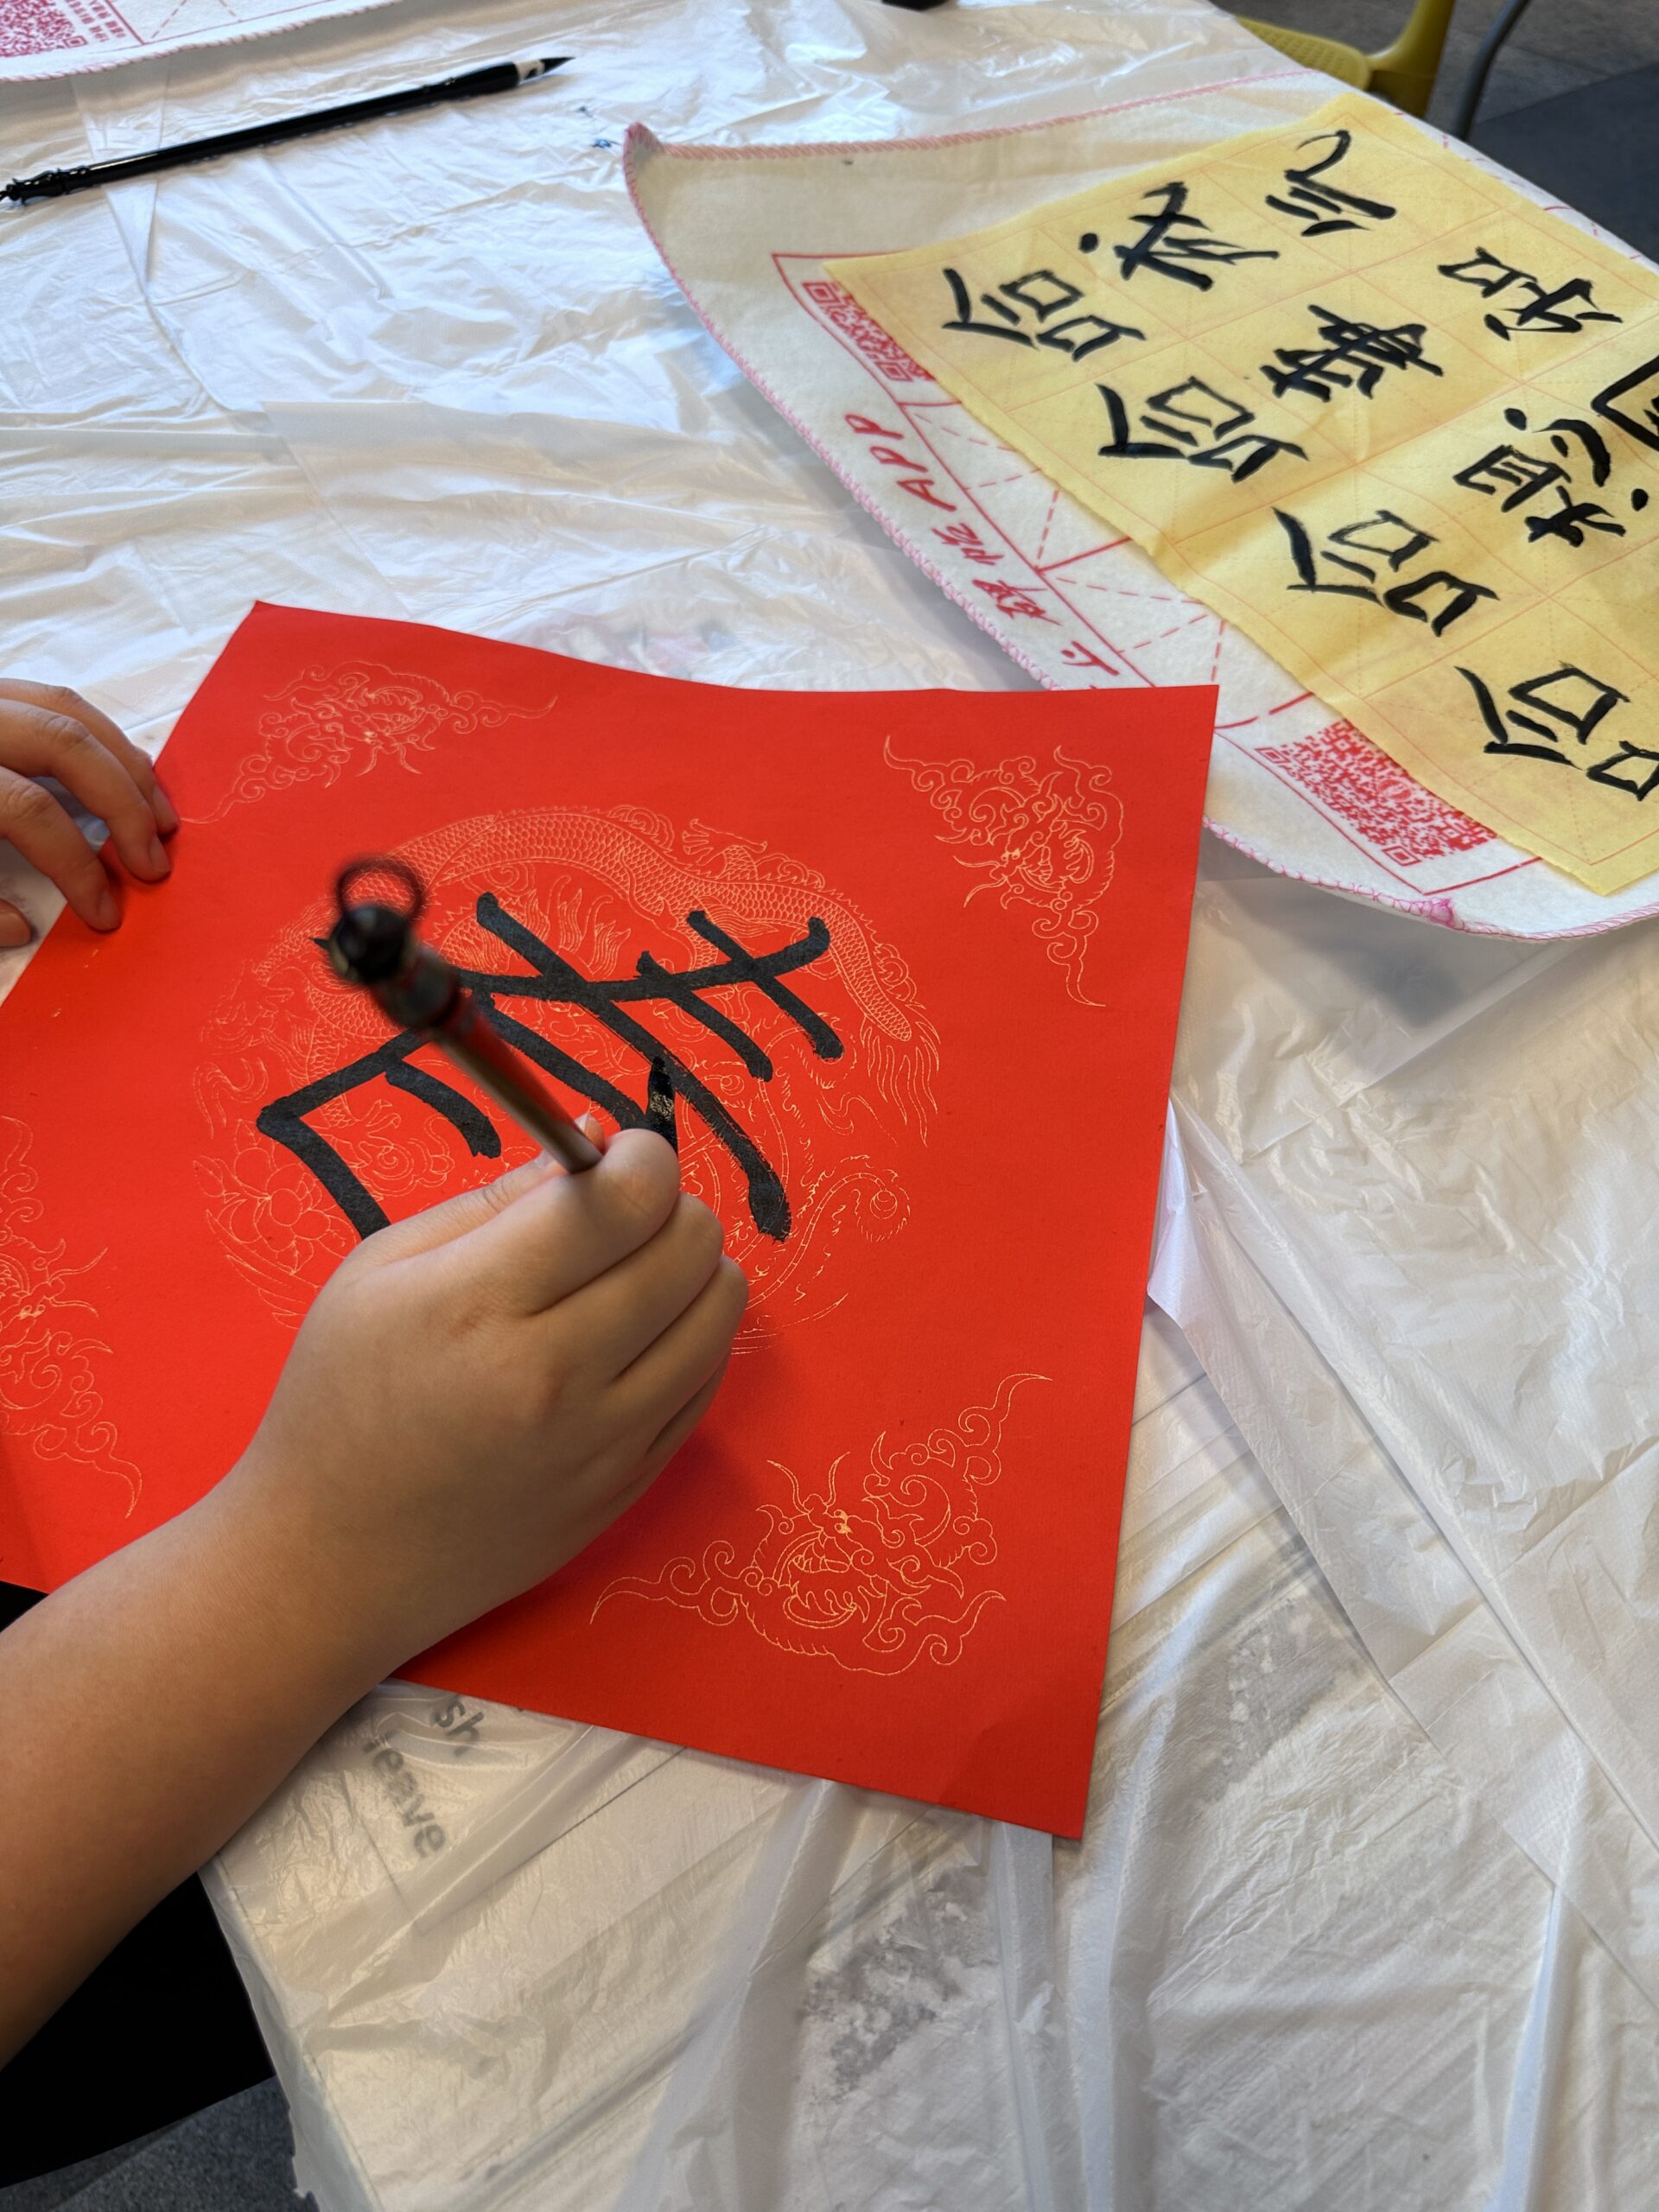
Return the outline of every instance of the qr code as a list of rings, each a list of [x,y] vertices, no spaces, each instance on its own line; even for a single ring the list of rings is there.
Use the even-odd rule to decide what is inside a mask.
[[[1258,757],[1270,762],[1343,819],[1387,858],[1402,867],[1471,850],[1492,840],[1493,833],[1430,793],[1350,722],[1339,720],[1300,742],[1262,748]]]
[[[864,310],[844,287],[829,279],[806,282],[804,290],[819,307],[830,321],[848,335],[860,351],[892,385],[910,382],[932,383],[932,378]]]
[[[90,41],[54,0],[0,0],[0,59],[16,58],[86,46]]]

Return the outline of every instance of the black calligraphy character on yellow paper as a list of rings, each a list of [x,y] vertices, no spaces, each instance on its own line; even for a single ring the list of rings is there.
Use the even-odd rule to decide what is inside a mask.
[[[1470,684],[1488,735],[1485,753],[1535,760],[1568,767],[1582,765],[1561,747],[1570,740],[1585,748],[1599,724],[1618,706],[1628,702],[1628,696],[1569,663],[1510,687],[1506,696],[1515,704],[1501,710],[1488,683],[1472,670],[1459,666],[1456,671]],[[1586,779],[1627,793],[1639,802],[1659,786],[1659,750],[1621,740],[1619,751],[1583,767]]]
[[[950,292],[956,315],[942,322],[941,327],[1009,341],[1024,347],[1044,346],[1078,360],[1126,337],[1143,338],[1142,330],[1087,311],[1054,322],[1049,319],[1084,301],[1084,291],[1046,268],[1034,270],[980,295],[980,304],[995,321],[976,320],[969,289],[957,269],[946,266],[942,271]]]
[[[1621,315],[1596,306],[1591,280],[1574,278],[1548,290],[1535,275],[1508,264],[1482,247],[1465,261],[1438,265],[1439,272],[1449,280],[1474,287],[1486,299],[1494,299],[1518,286],[1516,296],[1482,318],[1487,328],[1507,344],[1514,335],[1535,332],[1577,335],[1588,322],[1622,322]]]
[[[1378,589],[1379,566],[1397,575],[1438,539],[1387,509],[1331,531],[1317,553],[1307,530],[1296,517],[1276,508],[1273,511],[1286,536],[1297,579],[1285,588],[1288,591],[1340,595],[1371,602],[1404,618],[1427,623],[1435,636],[1441,635],[1484,599],[1497,599],[1497,592],[1440,568],[1421,571],[1393,585]],[[1320,563],[1341,574],[1335,578],[1321,574]]]
[[[1625,536],[1624,526],[1611,519],[1610,510],[1598,502],[1572,500],[1567,486],[1568,471],[1505,443],[1493,448],[1453,476],[1456,482],[1491,497],[1503,487],[1510,487],[1501,505],[1507,512],[1551,490],[1555,493],[1556,506],[1523,517],[1528,539],[1534,542],[1557,537],[1576,549],[1586,543],[1585,531]]]
[[[1355,389],[1363,397],[1370,398],[1386,370],[1419,369],[1439,378],[1444,371],[1424,355],[1422,342],[1427,325],[1408,324],[1389,328],[1350,320],[1318,303],[1308,302],[1320,342],[1318,346],[1274,349],[1280,368],[1265,362],[1260,366],[1276,397],[1292,391],[1308,392],[1323,402],[1332,398],[1333,388]]]
[[[1510,444],[1503,443],[1491,448],[1487,453],[1454,474],[1453,481],[1491,498],[1503,491],[1502,511],[1508,512],[1529,501],[1544,491],[1569,480],[1569,472],[1559,463],[1528,453]]]
[[[1128,219],[1142,227],[1143,236],[1128,245],[1115,245],[1112,250],[1126,281],[1143,269],[1204,291],[1211,289],[1215,279],[1200,264],[1230,264],[1251,259],[1279,258],[1276,249],[1251,249],[1215,237],[1204,219],[1185,212],[1189,189],[1185,182],[1177,181],[1148,189],[1142,198],[1164,200],[1161,209],[1132,213]],[[1099,233],[1086,230],[1078,238],[1078,251],[1087,255],[1098,249]]]
[[[1103,458],[1181,459],[1194,466],[1220,468],[1236,483],[1246,480],[1282,452],[1306,458],[1304,447],[1249,428],[1256,419],[1253,410],[1225,397],[1197,376],[1150,396],[1139,412],[1141,423],[1152,435],[1138,438],[1131,435],[1128,411],[1121,395],[1104,382],[1096,386],[1106,405],[1110,438],[1097,449]]]
[[[1369,223],[1391,220],[1398,212],[1393,206],[1359,196],[1327,182],[1316,181],[1346,159],[1352,145],[1352,133],[1340,128],[1301,141],[1301,149],[1332,141],[1331,150],[1317,161],[1300,166],[1287,165],[1282,173],[1287,189],[1285,198],[1268,194],[1265,205],[1295,218],[1304,225],[1299,235],[1306,238],[1367,227]]]
[[[486,893],[476,900],[477,923],[524,963],[529,973],[456,969],[495,1031],[563,1084],[609,1112],[620,1127],[652,1127],[672,1135],[676,1096],[702,1119],[744,1175],[751,1217],[760,1232],[782,1241],[791,1233],[791,1209],[779,1176],[747,1132],[677,1054],[626,1007],[654,1003],[675,1007],[728,1047],[749,1077],[765,1083],[774,1073],[771,1058],[740,1025],[712,1003],[714,994],[753,988],[788,1016],[820,1059],[836,1060],[844,1049],[834,1028],[782,982],[782,976],[813,964],[830,946],[828,926],[812,917],[804,936],[770,954],[752,953],[698,909],[687,914],[687,925],[720,955],[712,963],[684,970],[666,969],[648,951],[639,955],[632,975],[604,981],[589,980]],[[379,1077],[448,1120],[474,1156],[499,1157],[502,1140],[473,1101],[412,1060],[424,1041],[417,1033],[403,1032],[339,1070],[270,1103],[257,1117],[259,1132],[294,1154],[322,1185],[362,1237],[387,1224],[385,1211],[308,1118],[335,1100]],[[503,1010],[502,999],[576,1009],[639,1054],[650,1076],[645,1108],[580,1059]]]
[[[1611,474],[1612,457],[1606,442],[1592,424],[1576,417],[1557,417],[1541,427],[1559,460],[1554,461],[1507,442],[1495,447],[1453,475],[1454,482],[1491,498],[1503,491],[1502,511],[1508,513],[1549,493],[1557,504],[1523,516],[1529,543],[1557,537],[1575,549],[1586,543],[1586,531],[1624,537],[1626,531],[1605,505],[1571,497],[1572,476],[1566,460],[1587,461],[1595,486],[1605,486]],[[1517,406],[1504,409],[1504,421],[1513,429],[1525,432],[1530,427],[1525,412]],[[1649,503],[1648,491],[1638,484],[1630,490],[1629,505],[1633,512],[1641,512]]]
[[[1592,410],[1649,449],[1659,452],[1659,355],[1655,356],[1607,385],[1591,402]]]

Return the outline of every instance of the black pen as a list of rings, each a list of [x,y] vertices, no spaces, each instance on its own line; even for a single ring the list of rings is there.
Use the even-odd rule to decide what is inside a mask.
[[[563,56],[488,66],[427,86],[372,97],[302,115],[264,123],[129,157],[43,172],[0,187],[0,199],[17,202],[51,198],[212,159],[235,151],[270,145],[311,134],[423,107],[511,90],[556,70],[572,57]]]

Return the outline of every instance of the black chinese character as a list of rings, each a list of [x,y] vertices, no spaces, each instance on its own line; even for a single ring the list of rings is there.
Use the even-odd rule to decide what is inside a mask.
[[[1077,360],[1125,337],[1144,337],[1144,332],[1091,313],[1068,316],[1061,322],[1049,323],[1047,318],[1077,304],[1085,296],[1047,269],[1034,270],[980,296],[982,306],[999,319],[994,322],[975,320],[969,289],[958,271],[947,266],[944,271],[957,313],[940,327],[1005,340],[1027,348],[1040,345]],[[1021,311],[1031,313],[1039,327],[1032,331],[1022,327]]]
[[[1141,423],[1157,435],[1141,439],[1131,437],[1128,412],[1119,394],[1104,382],[1096,385],[1107,408],[1111,442],[1097,448],[1103,457],[1182,459],[1195,466],[1222,468],[1236,482],[1244,481],[1282,451],[1306,457],[1300,445],[1248,429],[1255,419],[1254,410],[1226,398],[1201,378],[1192,377],[1149,397],[1140,413]]]
[[[1128,219],[1143,227],[1144,235],[1130,245],[1114,245],[1113,251],[1126,281],[1143,268],[1200,290],[1210,290],[1215,279],[1195,264],[1233,264],[1253,258],[1279,258],[1276,249],[1248,249],[1211,235],[1207,222],[1185,212],[1189,188],[1182,181],[1151,188],[1142,198],[1165,201],[1160,210],[1133,213]],[[1078,240],[1079,251],[1087,254],[1096,250],[1100,242],[1097,232],[1085,232]]]
[[[791,1207],[779,1175],[747,1133],[683,1060],[624,1007],[652,1003],[673,1006],[726,1045],[751,1077],[766,1082],[773,1073],[772,1059],[739,1025],[709,1001],[713,994],[746,986],[757,989],[798,1026],[819,1059],[838,1059],[844,1047],[834,1029],[779,979],[817,961],[831,942],[826,924],[814,917],[804,937],[770,954],[753,954],[698,909],[687,914],[688,926],[721,956],[711,964],[677,972],[663,968],[649,952],[639,955],[633,976],[599,982],[587,978],[486,893],[476,902],[477,922],[528,965],[531,974],[456,970],[495,1031],[556,1080],[608,1111],[620,1127],[653,1127],[673,1137],[675,1097],[700,1116],[745,1177],[749,1211],[758,1230],[781,1241],[791,1233]],[[464,1095],[410,1061],[425,1040],[416,1032],[404,1032],[340,1070],[268,1104],[257,1119],[261,1133],[289,1149],[315,1174],[362,1237],[387,1224],[383,1207],[306,1117],[378,1077],[448,1120],[475,1156],[499,1158],[501,1139],[485,1115]],[[577,1008],[635,1052],[650,1072],[645,1108],[575,1057],[501,1009],[499,1000],[521,1000]]]
[[[1472,582],[1443,569],[1434,569],[1399,584],[1382,594],[1382,603],[1393,613],[1427,623],[1433,635],[1440,637],[1482,599],[1497,599],[1496,590]],[[1433,594],[1445,594],[1440,604],[1433,607]]]
[[[1489,753],[1526,757],[1570,766],[1571,760],[1559,749],[1566,735],[1584,746],[1604,717],[1628,696],[1572,664],[1565,665],[1510,687],[1507,696],[1518,705],[1501,713],[1488,685],[1473,671],[1459,666],[1457,671],[1470,684],[1491,740],[1483,750]],[[1513,735],[1506,722],[1546,741],[1530,744]],[[1586,772],[1600,780],[1615,780],[1592,769]],[[1612,756],[1612,765],[1622,765],[1624,754]]]
[[[1610,384],[1590,402],[1593,410],[1650,450],[1659,451],[1659,354]]]
[[[1588,322],[1618,322],[1624,319],[1617,314],[1595,308],[1591,284],[1586,280],[1576,278],[1548,292],[1535,287],[1533,298],[1484,317],[1486,326],[1508,343],[1512,333],[1525,334],[1535,329],[1558,334],[1577,334]],[[1567,302],[1585,302],[1578,313],[1563,312]]]
[[[1599,488],[1608,481],[1611,469],[1611,456],[1605,441],[1592,425],[1577,417],[1556,417],[1541,427],[1557,454],[1565,460],[1573,451],[1567,442],[1569,437],[1578,440],[1581,457],[1589,461],[1593,483]],[[1513,407],[1504,410],[1504,419],[1511,427],[1526,432],[1530,427],[1522,410]]]
[[[1439,378],[1444,372],[1421,352],[1425,324],[1407,325],[1390,329],[1351,321],[1320,305],[1308,303],[1322,344],[1317,347],[1274,349],[1281,368],[1265,363],[1260,365],[1276,397],[1289,391],[1306,391],[1323,401],[1330,400],[1333,387],[1357,387],[1361,395],[1370,398],[1386,369],[1420,368]]]
[[[1397,211],[1390,205],[1363,198],[1329,184],[1314,181],[1346,158],[1351,145],[1351,133],[1338,128],[1300,142],[1304,147],[1333,140],[1332,149],[1318,161],[1300,167],[1287,166],[1282,173],[1289,190],[1284,199],[1268,194],[1265,204],[1301,220],[1303,238],[1366,227],[1354,218],[1361,215],[1373,221],[1390,220]]]
[[[1055,272],[1043,268],[1007,283],[1000,288],[1003,294],[1035,315],[1039,322],[1062,308],[1074,305],[1084,296],[1081,289],[1056,276]]]
[[[1625,791],[1638,800],[1645,799],[1659,784],[1659,750],[1638,747],[1621,739],[1619,752],[1586,767],[1586,778]],[[1638,781],[1616,772],[1629,767],[1633,761],[1648,764]]]
[[[1553,492],[1557,505],[1524,517],[1529,542],[1558,537],[1576,550],[1586,543],[1586,531],[1623,536],[1626,531],[1604,504],[1573,499],[1569,470],[1563,465],[1506,443],[1495,448],[1454,474],[1453,481],[1490,497],[1504,488],[1502,507],[1507,512]],[[1593,426],[1577,417],[1557,417],[1542,427],[1558,455],[1588,461],[1593,482],[1599,488],[1606,483],[1611,472],[1611,455],[1605,442]],[[1528,418],[1520,408],[1506,408],[1503,417],[1513,429],[1528,429]],[[1630,508],[1638,512],[1649,504],[1647,490],[1637,485],[1630,493]]]
[[[1529,541],[1535,543],[1557,537],[1576,550],[1586,543],[1585,531],[1621,536],[1625,535],[1624,528],[1611,518],[1610,511],[1599,503],[1573,500],[1564,487],[1556,486],[1557,506],[1529,515],[1524,518]]]
[[[1378,591],[1378,563],[1395,575],[1438,540],[1387,509],[1330,532],[1317,554],[1307,531],[1297,518],[1276,508],[1272,511],[1285,533],[1298,580],[1286,588],[1288,591],[1348,596],[1381,606],[1396,615],[1427,623],[1435,636],[1440,636],[1482,599],[1496,599],[1497,593],[1441,569],[1430,569]],[[1355,584],[1320,576],[1318,562],[1364,581]],[[1433,611],[1426,603],[1438,592],[1445,592],[1445,602]]]
[[[1568,472],[1558,463],[1529,454],[1508,443],[1497,446],[1454,475],[1455,483],[1491,497],[1501,488],[1507,488],[1508,494],[1502,501],[1503,511],[1507,512],[1538,495],[1542,491],[1567,480]]]
[[[1529,296],[1515,299],[1483,318],[1486,327],[1506,343],[1515,334],[1539,331],[1557,334],[1577,334],[1588,322],[1621,322],[1621,315],[1596,307],[1591,281],[1582,278],[1571,279],[1549,291],[1534,274],[1508,264],[1483,247],[1466,261],[1439,265],[1439,273],[1451,280],[1472,286],[1490,300],[1518,285]]]

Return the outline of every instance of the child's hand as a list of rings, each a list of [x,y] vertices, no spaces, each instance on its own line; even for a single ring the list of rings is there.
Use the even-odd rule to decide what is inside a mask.
[[[86,810],[108,823],[111,849],[133,875],[155,882],[168,875],[171,864],[161,841],[178,827],[178,816],[158,784],[148,757],[104,715],[72,690],[0,678],[0,842],[9,842],[58,887],[78,916],[95,930],[108,931],[119,926],[120,907],[103,863],[71,816],[38,779],[53,778]],[[0,899],[0,950],[23,945],[34,933],[28,918],[14,905]]]
[[[372,1236],[340,1268],[310,1310],[253,1445],[207,1507],[252,1516],[294,1573],[357,1624],[382,1671],[537,1582],[571,1557],[645,1491],[713,1400],[747,1297],[742,1271],[721,1253],[721,1228],[708,1208],[681,1192],[675,1155],[660,1137],[637,1130],[614,1137],[599,1166],[573,1177],[541,1162]]]
[[[9,1718],[0,1779],[0,2063],[134,1921],[232,1834],[322,1732],[381,1676],[439,1637],[546,1577],[639,1495],[694,1426],[716,1389],[747,1293],[708,1209],[681,1194],[673,1153],[659,1137],[638,1131],[614,1139],[596,1167],[571,1178],[543,1163],[378,1234],[347,1258],[313,1306],[248,1453],[203,1501],[59,1589],[0,1637],[0,1698]]]

